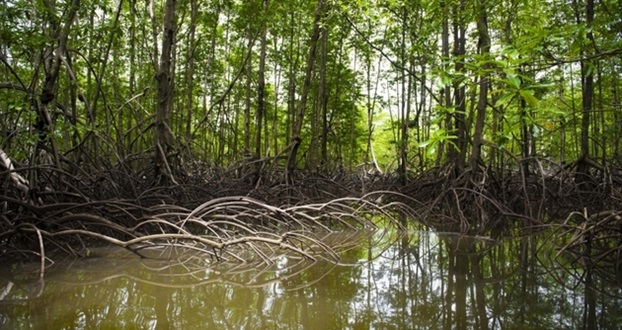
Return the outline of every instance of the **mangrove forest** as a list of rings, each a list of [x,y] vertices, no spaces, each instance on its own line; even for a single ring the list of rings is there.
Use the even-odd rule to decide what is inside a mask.
[[[284,256],[298,260],[335,267],[356,261],[351,249],[377,257],[376,248],[405,257],[398,246],[417,250],[419,245],[399,236],[425,232],[451,237],[442,244],[457,247],[438,258],[450,264],[442,277],[455,289],[436,295],[439,321],[420,328],[503,328],[510,316],[497,318],[483,304],[488,293],[483,287],[506,269],[479,255],[508,255],[522,265],[529,265],[545,244],[552,254],[546,267],[559,262],[563,275],[586,287],[579,296],[587,307],[574,324],[590,329],[616,322],[601,317],[597,294],[622,285],[622,2],[610,0],[313,0],[66,0],[0,0],[0,259],[5,266],[32,262],[41,282],[49,268],[64,258],[89,259],[97,249],[114,248],[113,259],[167,260],[169,267],[229,267],[221,279],[234,280],[238,266],[256,270],[278,264]],[[444,299],[461,297],[474,302],[473,319]],[[376,328],[415,328],[414,323],[383,320]],[[15,281],[8,281],[0,298],[3,302]],[[508,250],[490,242],[514,241]],[[464,251],[459,238],[474,242]],[[345,328],[349,320],[341,318],[336,328]],[[263,319],[265,328],[281,328]],[[465,268],[472,275],[462,277],[458,270]],[[347,280],[326,273],[337,282]]]

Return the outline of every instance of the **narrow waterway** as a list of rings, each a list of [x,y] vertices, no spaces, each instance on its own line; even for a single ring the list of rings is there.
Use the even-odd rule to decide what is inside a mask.
[[[325,261],[313,261],[285,255],[270,265],[260,262],[227,264],[185,255],[177,258],[142,259],[119,249],[99,249],[91,251],[88,258],[69,260],[49,266],[41,278],[38,264],[4,265],[0,275],[0,327],[6,329],[369,329],[580,329],[595,325],[601,329],[618,329],[622,321],[622,293],[610,276],[577,268],[553,247],[551,238],[546,233],[498,241],[485,238],[463,237],[451,234],[416,232],[401,236],[391,232],[378,232],[368,235],[342,233],[334,236],[331,244],[341,244],[342,260],[338,266]],[[584,284],[587,278],[591,284],[587,290]]]

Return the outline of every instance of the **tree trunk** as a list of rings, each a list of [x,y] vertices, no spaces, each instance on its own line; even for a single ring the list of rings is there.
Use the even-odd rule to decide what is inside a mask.
[[[313,26],[313,32],[311,38],[308,58],[305,72],[305,76],[302,89],[300,102],[297,115],[295,119],[292,131],[292,144],[290,153],[288,157],[286,171],[286,176],[289,180],[295,169],[297,161],[297,154],[302,141],[301,135],[300,135],[306,110],[306,105],[311,83],[311,77],[313,72],[317,50],[317,45],[320,33],[320,21],[323,11],[323,4],[324,0],[318,0]]]
[[[449,27],[448,8],[447,4],[444,0],[441,4],[441,8],[443,13],[443,17],[441,39],[442,56],[445,60],[449,60]],[[451,156],[453,153],[453,147],[449,142],[446,147],[445,142],[441,142],[438,149],[436,161],[436,165],[439,166],[442,160],[445,149],[447,147],[447,153]],[[442,92],[445,110],[453,107],[451,95],[451,86],[448,84],[443,87]],[[451,131],[451,114],[447,113],[444,124],[447,130]],[[448,67],[443,67],[443,70],[448,70]]]
[[[458,81],[454,81],[453,86],[455,110],[453,113],[453,130],[455,131],[457,147],[452,145],[451,152],[449,153],[450,161],[454,167],[454,174],[462,173],[465,166],[466,152],[466,148],[468,144],[468,128],[466,122],[466,86]],[[462,3],[456,9],[454,13],[454,47],[453,54],[456,61],[454,70],[457,74],[464,72],[464,63],[462,59],[466,52],[466,29],[460,17],[463,15],[464,3]]]
[[[246,80],[244,116],[244,136],[243,140],[244,146],[244,153],[250,153],[251,148],[250,145],[250,138],[251,134],[250,129],[251,116],[250,112],[251,106],[251,93],[252,71],[252,61],[250,61],[246,67]],[[248,37],[248,49],[251,50],[253,41],[252,33],[249,26]]]
[[[477,106],[477,111],[470,164],[471,169],[476,171],[481,160],[481,147],[484,141],[483,136],[485,121],[487,104],[488,88],[489,83],[488,76],[486,72],[488,65],[484,64],[482,68],[483,73],[479,81],[479,96]],[[477,23],[477,27],[479,38],[480,53],[483,58],[487,58],[490,48],[490,38],[488,30],[487,14],[485,4],[481,3],[479,5],[479,15]]]
[[[158,87],[158,99],[155,120],[155,173],[159,183],[165,184],[170,183],[176,183],[173,175],[169,156],[173,149],[173,138],[170,126],[170,116],[172,108],[173,85],[172,84],[173,73],[172,60],[172,52],[175,36],[175,20],[176,0],[167,0],[166,2],[164,18],[162,44],[159,69],[156,76]]]
[[[398,173],[401,184],[405,185],[406,183],[407,162],[408,156],[408,143],[409,131],[408,129],[411,106],[411,76],[405,67],[401,71],[401,115],[400,113],[401,121],[399,152],[399,162]],[[401,49],[401,62],[406,64],[406,30],[408,30],[408,13],[405,5],[402,9],[402,22]],[[412,61],[409,61],[409,71],[412,72]]]
[[[322,117],[321,119],[322,123],[321,136],[321,165],[325,166],[328,162],[327,139],[328,141],[328,111],[327,107],[328,101],[328,90],[326,80],[327,45],[328,37],[328,31],[324,26],[321,30],[321,57],[319,101],[320,112]]]
[[[265,76],[266,58],[267,28],[266,17],[268,10],[269,0],[263,0],[263,10],[264,16],[261,27],[260,46],[260,53],[258,79],[258,91],[257,110],[255,120],[256,131],[255,134],[255,159],[260,159],[261,155],[263,120],[264,115],[266,111],[265,100]],[[256,166],[255,175],[256,175],[255,182],[259,179],[261,164],[258,162]]]
[[[588,174],[589,166],[585,160],[590,157],[589,139],[590,133],[590,116],[593,108],[594,81],[592,71],[588,68],[593,64],[588,61],[582,59],[580,63],[581,67],[582,89],[582,112],[581,131],[580,148],[581,154],[578,169],[579,174]],[[594,0],[587,0],[585,7],[586,15],[586,23],[588,28],[590,28],[594,19]],[[593,40],[593,33],[588,29],[587,38],[592,45]],[[587,46],[583,46],[581,54],[583,59],[588,54],[587,50]]]
[[[195,51],[195,33],[197,24],[198,8],[197,0],[191,0],[190,4],[191,8],[190,24],[188,37],[187,66],[186,78],[187,90],[186,119],[185,125],[186,133],[186,147],[189,153],[192,145],[192,121],[194,109],[194,81],[195,59],[194,53]]]
[[[36,113],[36,122],[35,126],[39,139],[38,143],[44,143],[49,141],[50,145],[56,165],[60,167],[59,160],[54,140],[50,135],[54,131],[53,124],[54,126],[53,118],[50,114],[49,105],[56,99],[57,87],[57,83],[62,62],[62,57],[66,55],[67,43],[68,37],[80,5],[80,0],[73,0],[69,6],[69,10],[66,16],[62,27],[51,18],[48,23],[53,35],[56,37],[52,40],[58,40],[56,47],[50,46],[45,49],[43,54],[45,74],[45,78],[38,106],[36,100],[32,99],[31,102]],[[55,2],[43,1],[50,13],[56,12]],[[35,180],[31,180],[31,184],[36,184]]]

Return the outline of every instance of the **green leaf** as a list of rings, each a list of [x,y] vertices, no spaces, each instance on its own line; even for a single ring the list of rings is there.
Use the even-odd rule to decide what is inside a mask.
[[[445,75],[441,77],[441,81],[444,87],[445,86],[451,85],[452,81],[451,77],[449,75]]]
[[[520,93],[521,97],[532,107],[536,107],[538,102],[538,101],[533,94],[534,94],[533,90],[521,90]]]
[[[496,101],[495,106],[497,107],[505,105],[510,103],[514,98],[516,94],[517,93],[511,92],[513,93],[507,93],[503,95]]]
[[[501,68],[504,68],[508,67],[508,62],[506,61],[505,61],[496,60],[492,61],[492,63]]]
[[[510,138],[507,136],[499,136],[497,141],[497,145],[502,148],[506,146],[510,141]]]
[[[586,77],[592,76],[594,72],[594,65],[593,65],[590,63],[586,63],[585,67],[584,65],[584,70],[583,70]]]
[[[531,88],[549,88],[554,87],[557,85],[554,83],[547,83],[543,84],[535,84],[528,86]]]
[[[521,81],[519,77],[515,75],[507,75],[506,80],[507,84],[516,89],[520,89],[521,83]]]
[[[425,148],[433,142],[433,140],[425,140],[427,141],[423,141],[418,144],[418,147],[421,148]]]

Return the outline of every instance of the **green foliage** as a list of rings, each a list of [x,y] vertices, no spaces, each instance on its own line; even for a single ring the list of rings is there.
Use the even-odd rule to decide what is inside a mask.
[[[620,3],[612,1],[597,1],[594,21],[588,25],[583,6],[556,6],[554,2],[530,1],[489,1],[478,4],[453,1],[411,1],[325,0],[320,25],[328,31],[326,46],[326,73],[320,71],[320,55],[316,56],[306,114],[303,123],[303,149],[310,148],[315,135],[325,133],[329,168],[353,167],[370,158],[366,151],[369,138],[381,166],[393,167],[401,151],[409,153],[408,160],[425,148],[418,166],[436,158],[442,146],[454,146],[466,158],[471,149],[480,79],[487,79],[490,84],[485,115],[484,139],[518,154],[522,139],[531,139],[539,154],[576,156],[576,142],[581,131],[582,77],[593,76],[598,92],[593,101],[594,116],[588,127],[597,153],[606,157],[618,153],[619,94],[622,41],[619,18]],[[178,12],[174,50],[174,69],[170,74],[174,86],[170,129],[179,144],[187,144],[191,152],[207,163],[217,158],[223,165],[240,159],[246,102],[249,95],[250,117],[256,116],[261,30],[266,27],[266,79],[267,83],[264,144],[271,155],[276,155],[291,142],[291,131],[297,116],[317,1],[269,1],[266,9],[263,1],[190,1],[176,2]],[[50,108],[54,122],[53,135],[61,154],[79,145],[96,148],[82,140],[93,131],[107,143],[98,145],[97,155],[117,160],[119,150],[130,153],[150,152],[153,147],[152,117],[158,105],[156,72],[159,67],[164,3],[97,1],[83,1],[69,32],[67,52],[60,54],[60,68]],[[37,120],[36,111],[48,69],[57,56],[58,34],[66,20],[68,2],[47,9],[46,2],[4,0],[0,14],[0,104],[2,137],[1,146],[16,159],[26,160],[36,139],[32,128]],[[475,25],[482,12],[486,12],[491,51],[482,53]],[[323,132],[320,99],[320,77],[326,83],[327,132]],[[449,55],[442,55],[442,27],[447,26]],[[465,28],[463,55],[455,47],[460,28]],[[193,39],[189,35],[193,21],[197,26]],[[375,119],[368,127],[368,109]],[[195,73],[190,77],[187,73],[191,63]],[[191,6],[199,8],[193,20]],[[405,122],[410,134],[402,136]],[[464,93],[460,102],[456,90]]]
[[[457,137],[448,133],[445,129],[441,128],[433,131],[431,136],[428,140],[421,142],[418,146],[426,149],[426,154],[429,156],[435,155],[441,145],[446,142],[451,144],[458,149],[458,146],[452,141],[458,138]]]

